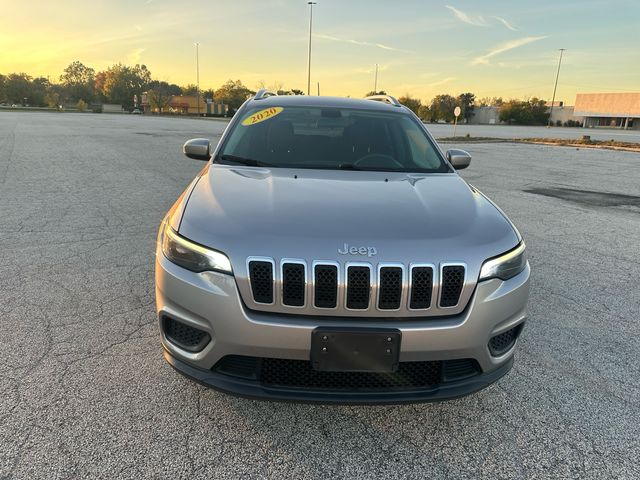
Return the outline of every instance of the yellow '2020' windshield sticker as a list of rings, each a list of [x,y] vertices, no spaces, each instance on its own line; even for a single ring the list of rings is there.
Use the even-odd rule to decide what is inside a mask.
[[[262,122],[279,114],[283,111],[283,107],[272,107],[262,110],[250,115],[243,120],[242,123],[243,126],[248,126],[256,124]]]

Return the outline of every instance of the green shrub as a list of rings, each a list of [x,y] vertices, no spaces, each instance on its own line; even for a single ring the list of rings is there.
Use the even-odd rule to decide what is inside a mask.
[[[544,125],[548,124],[549,114],[545,100],[534,98],[525,101],[515,100],[511,100],[502,104],[500,108],[500,120],[511,124],[530,125]]]

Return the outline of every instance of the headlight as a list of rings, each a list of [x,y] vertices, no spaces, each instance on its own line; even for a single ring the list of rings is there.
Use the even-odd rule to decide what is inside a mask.
[[[209,249],[194,243],[178,235],[167,222],[164,231],[162,239],[162,251],[166,258],[172,262],[184,268],[194,272],[215,271],[228,274],[232,274],[232,270],[230,261],[227,256],[222,253]]]
[[[526,247],[524,242],[521,242],[516,248],[498,257],[485,261],[480,272],[479,281],[487,280],[493,278],[498,278],[503,280],[507,280],[513,277],[523,271],[527,264]]]

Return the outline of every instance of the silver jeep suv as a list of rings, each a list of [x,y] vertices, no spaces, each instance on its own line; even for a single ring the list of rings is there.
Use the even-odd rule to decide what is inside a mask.
[[[530,271],[523,240],[509,220],[490,200],[454,172],[469,165],[470,156],[462,150],[450,150],[444,155],[421,121],[393,97],[381,96],[358,99],[275,95],[261,90],[239,109],[213,152],[207,139],[190,140],[183,146],[186,156],[208,162],[163,219],[158,237],[155,274],[157,311],[165,359],[180,372],[204,384],[230,393],[267,399],[345,403],[396,403],[447,399],[472,393],[496,381],[511,369],[516,342],[525,321]]]

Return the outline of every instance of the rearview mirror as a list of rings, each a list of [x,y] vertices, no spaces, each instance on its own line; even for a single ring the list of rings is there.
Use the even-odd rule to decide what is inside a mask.
[[[472,156],[467,152],[463,150],[455,149],[449,149],[446,153],[446,158],[456,170],[466,169],[470,164]]]
[[[183,153],[188,157],[194,159],[206,161],[210,159],[211,155],[210,153],[211,145],[208,139],[200,138],[191,139],[184,143],[183,148]]]

